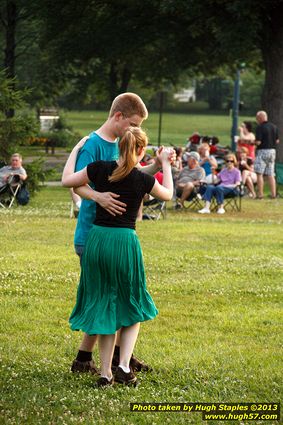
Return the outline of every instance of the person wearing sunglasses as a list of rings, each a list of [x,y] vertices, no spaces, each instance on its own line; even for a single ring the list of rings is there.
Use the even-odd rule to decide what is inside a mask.
[[[226,165],[220,172],[217,177],[218,177],[218,185],[208,185],[202,197],[206,202],[204,208],[198,211],[199,213],[204,214],[209,214],[210,210],[211,202],[213,197],[215,198],[218,206],[217,213],[220,214],[225,214],[224,203],[224,198],[233,195],[237,196],[238,192],[238,187],[241,182],[241,174],[238,168],[236,168],[237,164],[236,158],[234,154],[227,154],[225,161]]]

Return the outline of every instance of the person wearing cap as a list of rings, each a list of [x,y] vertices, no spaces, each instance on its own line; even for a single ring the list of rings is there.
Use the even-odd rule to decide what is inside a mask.
[[[186,154],[187,160],[187,164],[180,173],[176,182],[176,194],[178,198],[180,198],[179,208],[184,206],[184,202],[195,196],[196,189],[205,178],[205,170],[199,165],[200,157],[199,152],[188,152]]]

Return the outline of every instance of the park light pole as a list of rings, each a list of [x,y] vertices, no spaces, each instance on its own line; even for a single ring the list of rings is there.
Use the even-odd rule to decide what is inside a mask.
[[[161,143],[161,138],[162,120],[163,109],[164,101],[164,92],[162,89],[159,93],[159,118],[158,135],[158,147],[160,147]]]
[[[245,64],[243,62],[238,68],[236,72],[236,77],[234,85],[233,105],[232,114],[232,119],[231,140],[231,148],[232,152],[236,152],[236,144],[238,128],[239,105],[240,103],[240,77],[241,71],[245,68]]]

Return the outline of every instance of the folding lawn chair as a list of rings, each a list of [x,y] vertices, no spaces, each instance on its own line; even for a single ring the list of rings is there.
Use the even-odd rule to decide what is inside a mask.
[[[200,189],[205,185],[201,184],[200,186],[196,187],[195,187],[193,191],[185,201],[184,204],[184,208],[191,211],[195,211],[200,209],[203,208],[203,202],[200,193]],[[181,190],[176,189],[176,200],[175,209],[177,209],[181,208],[181,203],[180,205],[179,199],[181,196]]]
[[[244,185],[241,183],[236,192],[225,196],[224,201],[224,209],[230,208],[232,212],[233,211],[240,212],[242,207],[242,198],[244,195]],[[218,209],[218,206],[216,202],[215,198],[213,198],[211,206],[211,211],[214,212]]]
[[[158,220],[161,218],[165,219],[166,217],[166,203],[165,201],[161,201],[155,198],[152,199],[147,201],[144,201],[143,206],[143,220]]]
[[[22,182],[19,175],[14,175],[10,177],[9,178],[6,184],[0,187],[0,207],[5,208],[11,208],[15,200],[22,185]]]
[[[225,196],[224,201],[224,209],[229,209],[233,211],[237,211],[240,212],[242,207],[242,198],[244,195],[244,185],[241,183],[237,191]],[[185,202],[184,207],[189,210],[195,211],[203,208],[205,203],[202,197],[203,192],[204,194],[206,184],[202,184],[196,192],[193,192]],[[214,197],[213,197],[211,202],[211,206],[210,208],[213,213],[218,210],[218,206]]]
[[[203,204],[201,196],[199,193],[192,193],[189,198],[185,200],[184,207],[188,210],[195,211],[200,209],[203,208]]]

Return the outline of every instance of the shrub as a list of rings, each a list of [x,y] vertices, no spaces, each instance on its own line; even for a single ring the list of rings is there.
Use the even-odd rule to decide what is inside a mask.
[[[34,116],[25,109],[27,105],[24,99],[28,92],[28,90],[18,90],[15,88],[16,80],[7,78],[6,79],[5,74],[2,70],[0,73],[0,151],[0,159],[9,160],[11,154],[16,151],[18,146],[26,142],[34,134],[38,131],[38,125]],[[15,116],[10,117],[7,116],[9,110],[16,110]]]
[[[57,147],[62,147],[73,146],[77,140],[78,141],[80,139],[80,135],[76,134],[78,133],[73,132],[68,129],[64,129],[58,130],[54,129],[56,130],[43,135],[48,139],[48,141],[55,145]]]
[[[52,128],[48,131],[42,131],[38,133],[35,137],[30,137],[27,143],[30,145],[41,146],[45,145],[47,143],[52,146],[59,147],[65,147],[72,146],[82,137],[78,133],[73,131],[71,126],[67,125],[66,120],[64,116],[60,115],[60,117],[54,124]]]
[[[49,170],[45,170],[44,167],[44,158],[38,158],[32,162],[25,165],[25,168],[28,176],[27,183],[28,188],[31,194],[32,194],[37,191],[41,188],[43,183],[53,175],[54,171],[53,169]]]

